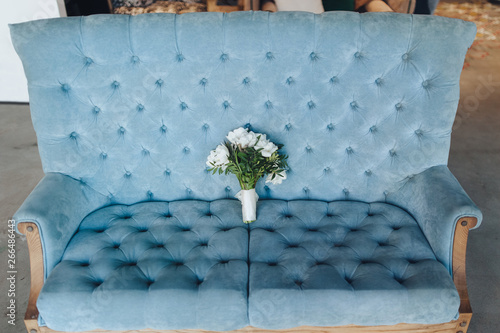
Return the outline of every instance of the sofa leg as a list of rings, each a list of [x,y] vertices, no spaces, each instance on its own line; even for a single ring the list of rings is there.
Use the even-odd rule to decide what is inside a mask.
[[[455,230],[453,246],[453,263],[452,261],[453,279],[456,287],[460,296],[461,302],[459,312],[460,314],[457,326],[457,333],[466,333],[468,329],[472,315],[472,311],[469,299],[466,280],[466,253],[469,230],[477,225],[477,219],[473,217],[463,217],[458,222]]]
[[[43,254],[40,236],[38,228],[36,224],[31,222],[23,222],[18,224],[18,230],[26,236],[28,245],[30,262],[31,284],[29,299],[24,321],[28,333],[40,333],[40,330],[38,326],[38,319],[39,313],[36,304],[39,294],[44,282]]]

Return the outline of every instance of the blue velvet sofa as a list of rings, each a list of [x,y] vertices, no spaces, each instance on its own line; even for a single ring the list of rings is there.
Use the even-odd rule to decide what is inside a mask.
[[[27,236],[31,259],[32,287],[25,322],[29,332],[112,330],[200,330],[260,332],[267,330],[353,332],[467,332],[471,314],[465,281],[465,253],[468,231],[482,221],[480,212],[447,167],[451,131],[459,98],[459,79],[465,54],[475,35],[474,23],[444,18],[395,14],[326,13],[321,15],[298,13],[237,12],[233,13],[159,14],[128,16],[108,15],[41,20],[11,26],[12,39],[28,78],[31,112],[45,175],[14,216],[18,230]],[[272,141],[284,144],[284,152],[289,155],[288,179],[278,186],[258,182],[257,220],[249,225],[242,224],[240,203],[233,196],[240,190],[235,177],[211,175],[205,164],[207,155],[232,129],[242,126],[267,134]]]

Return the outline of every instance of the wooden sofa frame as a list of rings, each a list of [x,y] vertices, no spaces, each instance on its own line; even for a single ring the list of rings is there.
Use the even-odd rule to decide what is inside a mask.
[[[251,327],[246,327],[232,332],[247,332],[251,333],[276,332],[300,332],[329,333],[383,333],[387,332],[412,333],[467,333],[472,314],[466,283],[466,250],[469,230],[477,225],[477,219],[473,217],[461,217],[458,222],[454,234],[452,266],[454,282],[460,296],[461,302],[458,319],[446,323],[429,325],[425,324],[407,324],[403,323],[389,326],[357,326],[353,325],[332,327],[320,327],[306,326],[281,330],[267,330]],[[55,333],[59,332],[44,326],[38,326],[38,310],[36,306],[36,301],[44,282],[43,254],[40,236],[37,224],[30,222],[20,222],[18,226],[19,231],[26,235],[29,250],[31,279],[31,287],[28,305],[24,320],[28,333]],[[197,330],[156,330],[144,329],[142,330],[112,331],[104,330],[94,330],[89,332],[96,333],[193,333]]]

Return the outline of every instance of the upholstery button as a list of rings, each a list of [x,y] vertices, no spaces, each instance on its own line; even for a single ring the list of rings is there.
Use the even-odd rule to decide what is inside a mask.
[[[163,124],[160,128],[160,130],[162,133],[166,133],[167,129],[166,125]]]
[[[183,111],[187,109],[188,107],[188,106],[185,102],[181,102],[179,105],[180,109]]]
[[[362,56],[362,55],[359,51],[355,53],[354,56],[356,59],[360,59]]]
[[[85,60],[86,65],[91,65],[93,62],[92,58],[88,57],[86,57]]]
[[[204,125],[202,127],[203,130],[206,131],[209,129],[209,125],[206,123],[204,123]]]
[[[358,105],[356,101],[352,101],[350,104],[351,108],[353,108],[353,109],[358,107]]]
[[[162,79],[158,79],[155,84],[160,87],[163,85],[164,81]]]
[[[227,101],[224,101],[222,105],[224,109],[228,109],[230,106],[230,105],[229,101],[225,100]]]
[[[307,187],[303,187],[303,192],[305,192],[307,194],[309,192],[309,188]]]
[[[349,153],[349,155],[354,153],[353,149],[351,147],[347,147],[345,150],[348,155]]]
[[[329,83],[332,84],[338,83],[339,80],[337,76],[334,76],[330,78]]]
[[[165,169],[164,173],[166,176],[170,176],[171,172],[171,170],[167,168],[168,169]]]
[[[138,60],[140,60],[138,56],[135,55],[131,57],[131,59],[132,63],[136,63],[140,61]]]
[[[402,56],[402,60],[406,61],[407,60],[409,59],[409,54],[408,53],[404,53]]]
[[[225,264],[229,263],[229,260],[220,260],[219,263],[221,264]]]
[[[98,286],[102,285],[103,282],[101,281],[96,281],[93,283],[95,288],[100,287]]]
[[[187,194],[190,195],[192,194],[192,190],[189,188],[187,188],[186,191]]]
[[[121,126],[118,131],[120,135],[123,135],[125,132],[126,131],[124,127]]]
[[[149,288],[154,282],[154,281],[148,280],[147,282],[146,280],[146,284]]]
[[[289,123],[285,125],[285,128],[288,132],[292,127],[293,126]]]
[[[101,152],[100,156],[102,160],[103,158],[103,160],[107,159],[107,155],[108,157],[107,153],[103,152]]]
[[[119,82],[115,80],[114,82],[113,80],[112,87],[116,89],[117,88],[121,85],[120,84]]]
[[[186,147],[183,148],[183,152],[186,154],[190,152],[190,148],[186,146]]]
[[[307,153],[311,153],[312,151],[312,147],[310,147],[309,145],[305,147],[305,149]]]
[[[277,263],[275,262],[270,262],[269,261],[268,266],[274,267],[272,266],[277,266]]]
[[[428,80],[426,80],[422,82],[422,86],[425,88],[428,88],[430,84]]]
[[[252,125],[249,123],[248,123],[244,125],[244,128],[250,130],[252,130]]]
[[[363,173],[367,176],[371,176],[372,175],[372,171],[369,169],[367,170]]]
[[[318,229],[316,228],[310,228],[306,231],[313,232],[318,232]]]
[[[211,212],[207,212],[205,215],[205,216],[210,217],[213,215]]]
[[[377,127],[378,126],[375,125],[371,126],[369,130],[371,133],[375,133],[377,131]]]
[[[274,57],[273,53],[269,51],[269,52],[266,53],[266,59],[269,60],[273,60],[274,58]]]
[[[85,263],[81,263],[80,266],[84,267],[88,267],[90,264],[87,262],[83,262]]]
[[[269,100],[268,99],[265,103],[266,110],[267,108],[268,110],[273,108],[273,103]]]
[[[377,85],[381,85],[383,82],[384,81],[380,78],[378,78],[375,80],[375,84]]]
[[[208,243],[207,242],[203,242],[198,245],[201,247],[207,247],[208,245]]]
[[[197,285],[199,286],[200,285],[204,282],[203,281],[202,279],[197,279],[196,284]]]
[[[222,55],[221,53],[220,60],[223,62],[225,62],[230,59],[229,58],[228,54],[224,53]]]
[[[143,233],[149,231],[146,229],[138,229],[138,232]]]
[[[329,131],[333,131],[335,128],[334,124],[331,123],[327,125],[327,130]]]
[[[231,187],[230,186],[226,186],[225,189],[226,192],[230,192],[231,191]]]
[[[61,88],[63,92],[68,92],[71,88],[69,84],[65,83],[61,85]]]
[[[419,137],[423,136],[424,133],[423,132],[421,129],[417,129],[416,131],[415,129],[415,133],[414,131],[415,135],[417,135]]]
[[[150,190],[148,190],[146,194],[149,200],[152,200],[154,195],[153,196],[153,192]]]
[[[137,110],[138,112],[142,112],[144,109],[145,108],[143,104],[138,104],[137,106]]]
[[[325,167],[324,170],[325,173],[329,173],[331,171],[330,167]]]
[[[294,216],[290,214],[285,214],[284,217],[288,219],[292,218]]]
[[[179,63],[184,61],[185,59],[184,55],[182,53],[178,53],[180,54],[177,54],[176,59],[178,63],[179,61]]]
[[[230,230],[232,229],[229,227],[224,227],[220,229],[220,231],[225,232],[229,231]]]
[[[402,103],[398,102],[395,106],[395,107],[397,111],[401,111],[403,107]]]
[[[130,171],[126,171],[124,175],[125,178],[130,178],[131,176],[131,172]]]
[[[114,244],[113,247],[113,249],[119,249],[120,247],[120,245],[118,244]]]
[[[344,187],[343,192],[346,196],[349,195],[349,191],[346,187],[345,189]]]
[[[146,156],[150,155],[149,149],[148,151],[146,148],[143,148],[142,151],[142,155]]]
[[[94,105],[93,112],[95,114],[99,114],[101,110],[99,107],[95,106]]]
[[[269,192],[270,190],[269,186],[267,185],[264,186],[264,191]]]
[[[249,85],[251,81],[249,77],[245,77],[242,82],[244,85]]]
[[[318,54],[315,52],[311,52],[309,56],[310,60],[313,61],[317,61],[319,58]]]
[[[315,108],[316,106],[316,105],[312,100],[307,103],[309,109],[311,110]]]
[[[299,280],[295,281],[294,281],[297,286],[301,287],[303,284],[303,282]]]
[[[389,152],[389,153],[391,157],[395,157],[397,154],[395,150],[396,149],[391,149]]]
[[[78,134],[77,133],[73,131],[73,132],[70,133],[69,137],[74,140],[78,138]]]
[[[206,86],[208,82],[209,81],[205,78],[202,78],[199,82],[200,85],[202,86]]]
[[[120,218],[126,220],[128,219],[131,219],[133,217],[130,215],[124,215]]]
[[[294,81],[293,77],[289,76],[291,77],[289,77],[286,79],[286,83],[287,85],[291,85],[294,84],[295,81]]]

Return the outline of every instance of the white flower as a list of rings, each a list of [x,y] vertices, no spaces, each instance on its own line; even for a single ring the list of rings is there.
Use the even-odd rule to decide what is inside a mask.
[[[229,162],[228,158],[229,156],[229,152],[226,146],[221,144],[216,147],[216,149],[211,151],[208,157],[206,162],[207,166],[212,167],[221,167],[222,170],[225,170]]]
[[[257,140],[257,135],[253,132],[241,127],[239,128],[234,130],[228,133],[227,137],[226,137],[231,143],[236,145],[243,149],[248,147],[252,147],[256,144]]]
[[[260,152],[263,157],[271,157],[271,156],[278,148],[275,144],[270,141],[266,139],[265,135],[262,135],[260,140],[259,141],[255,146],[255,150],[262,149]]]
[[[267,183],[271,183],[274,185],[278,185],[282,183],[282,181],[286,179],[287,177],[286,171],[282,171],[282,172],[278,174],[274,173],[268,174],[268,175],[265,182]],[[273,180],[273,175],[275,175]]]

